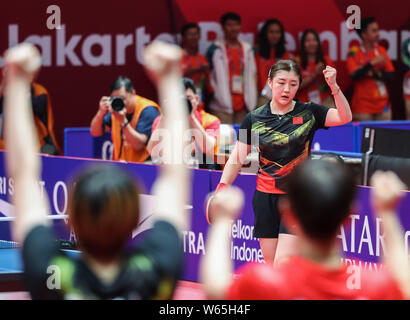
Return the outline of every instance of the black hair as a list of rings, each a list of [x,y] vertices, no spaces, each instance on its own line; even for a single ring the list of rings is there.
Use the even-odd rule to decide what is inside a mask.
[[[109,165],[100,165],[84,169],[75,179],[70,193],[69,210],[70,222],[77,236],[81,248],[93,257],[101,261],[109,261],[113,259],[121,253],[126,242],[131,236],[132,230],[138,225],[139,215],[139,200],[138,195],[140,188],[133,178],[126,172],[117,166]]]
[[[133,85],[130,79],[126,77],[120,76],[113,82],[112,82],[110,86],[109,91],[111,93],[116,90],[120,89],[123,87],[125,88],[126,92],[132,93],[135,90]]]
[[[339,227],[349,213],[355,194],[355,186],[353,176],[346,166],[335,162],[320,160],[308,160],[293,170],[290,176],[287,191],[292,209],[295,216],[299,222],[306,236],[316,241],[329,241],[335,236]]]
[[[302,68],[305,69],[307,68],[308,60],[308,55],[305,48],[305,41],[308,34],[310,33],[314,35],[318,43],[318,47],[316,52],[315,55],[315,62],[316,64],[320,62],[322,62],[326,64],[324,57],[323,51],[318,33],[313,29],[306,29],[303,33],[300,43],[300,52],[299,54],[301,61]]]
[[[356,31],[358,34],[361,39],[362,37],[362,33],[367,31],[368,26],[373,23],[378,21],[373,17],[365,17],[361,19],[360,28],[358,29],[356,29]]]
[[[325,153],[321,155],[319,159],[321,160],[325,160],[329,161],[333,160],[338,163],[343,164],[344,164],[344,160],[343,159],[340,155],[333,153]]]
[[[185,91],[186,90],[191,89],[194,93],[195,95],[197,92],[196,87],[194,81],[192,79],[188,78],[183,78],[183,83]]]
[[[198,30],[198,32],[200,32],[200,28],[198,24],[197,23],[189,22],[191,23],[184,24],[181,29],[181,34],[183,38],[185,34],[189,29],[193,29],[194,28]]]
[[[282,58],[286,51],[285,44],[285,34],[283,24],[277,19],[268,19],[264,24],[260,30],[258,34],[258,39],[259,53],[263,58],[268,59],[270,58],[270,53],[271,47],[267,37],[267,33],[269,26],[275,24],[279,26],[281,31],[281,36],[278,42],[275,46],[275,55],[278,59]]]
[[[227,12],[221,16],[220,21],[221,25],[224,26],[228,20],[232,20],[241,23],[241,18],[237,13],[233,12]]]
[[[275,76],[278,71],[289,71],[287,72],[293,71],[298,75],[299,81],[299,86],[301,85],[302,81],[302,74],[299,64],[292,60],[279,60],[273,65],[269,71],[269,72],[268,76],[271,81]]]

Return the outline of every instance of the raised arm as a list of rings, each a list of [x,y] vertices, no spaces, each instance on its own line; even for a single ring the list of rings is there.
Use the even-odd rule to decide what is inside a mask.
[[[187,108],[183,93],[182,78],[179,64],[181,55],[181,49],[177,46],[159,42],[154,42],[146,48],[145,55],[146,69],[150,76],[157,85],[159,96],[163,110],[163,127],[167,133],[164,137],[163,160],[163,166],[161,167],[159,177],[155,183],[153,193],[157,196],[156,219],[167,220],[180,230],[186,227],[188,220],[185,212],[185,206],[190,199],[189,170],[183,162],[184,134],[188,128],[187,115]]]
[[[90,132],[93,137],[98,137],[102,135],[103,133],[103,129],[107,129],[108,128],[103,128],[103,121],[104,117],[107,113],[109,110],[110,105],[109,101],[110,97],[106,96],[102,96],[99,103],[99,108],[97,112],[93,118],[90,125]]]
[[[209,156],[214,156],[215,145],[216,143],[216,138],[215,138],[209,134],[207,132],[201,124],[197,119],[194,114],[194,112],[193,111],[189,117],[191,128],[192,130],[193,128],[193,133],[195,137],[195,140],[197,144],[203,153]],[[218,131],[219,129],[219,123],[218,125]]]
[[[40,56],[36,48],[30,44],[22,44],[7,51],[5,55],[5,64],[7,68],[5,94],[5,130],[6,158],[6,166],[8,175],[14,179],[15,193],[13,201],[15,206],[15,221],[13,225],[13,236],[16,241],[22,243],[28,233],[35,225],[47,223],[45,215],[49,213],[49,208],[46,195],[42,200],[38,182],[40,177],[41,165],[37,152],[38,148],[36,138],[36,132],[34,127],[30,95],[30,75],[40,67],[41,61]]]
[[[349,103],[340,88],[336,82],[336,69],[329,66],[327,66],[323,72],[325,79],[330,88],[336,105],[336,109],[332,108],[328,111],[326,118],[325,125],[326,127],[337,126],[345,124],[352,121],[352,114]]]
[[[404,240],[404,236],[402,228],[396,212],[398,204],[403,197],[406,187],[393,172],[386,172],[376,171],[371,178],[371,184],[374,188],[372,190],[372,205],[377,215],[382,219],[385,238],[386,253],[383,257],[383,262],[388,268],[397,282],[406,298],[410,300],[410,268],[409,257],[405,254]]]
[[[216,218],[210,228],[206,248],[207,253],[203,258],[201,262],[200,276],[203,283],[206,294],[209,299],[224,299],[227,291],[232,281],[233,264],[230,255],[231,225],[233,220],[237,218],[243,206],[244,200],[243,192],[238,187],[228,187],[216,194],[209,209]]]

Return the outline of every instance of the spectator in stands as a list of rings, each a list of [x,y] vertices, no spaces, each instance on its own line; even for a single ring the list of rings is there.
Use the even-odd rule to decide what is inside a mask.
[[[271,100],[271,91],[268,84],[268,75],[269,71],[276,61],[281,59],[288,60],[292,59],[292,55],[285,49],[285,33],[283,25],[278,19],[269,19],[263,25],[258,34],[258,45],[256,48],[255,60],[256,60],[258,83],[258,90],[259,96],[257,105],[260,106],[265,104]]]
[[[207,52],[207,57],[211,66],[211,84],[215,91],[214,96],[210,104],[210,111],[220,119],[222,123],[241,123],[248,111],[253,110],[256,106],[257,102],[256,73],[256,68],[253,50],[251,45],[237,38],[241,30],[241,20],[240,15],[230,12],[223,15],[220,20],[224,34],[224,39],[215,41],[210,47]]]
[[[386,268],[373,271],[343,265],[340,245],[336,236],[340,226],[348,216],[354,197],[354,181],[352,176],[342,164],[334,162],[319,160],[311,160],[305,162],[294,170],[289,181],[288,197],[280,201],[281,213],[286,224],[297,233],[300,241],[300,252],[278,266],[272,267],[266,264],[247,264],[240,269],[236,278],[232,278],[232,261],[230,257],[231,227],[232,220],[236,218],[241,209],[243,196],[239,189],[224,189],[216,195],[210,209],[215,211],[215,221],[208,233],[207,252],[202,261],[201,274],[205,289],[210,299],[243,299],[247,300],[276,299],[397,299],[410,298],[410,276],[409,261],[406,255],[403,241],[404,235],[395,211],[398,201],[404,194],[400,191],[405,187],[393,172],[384,173],[380,172],[374,174],[372,184],[373,206],[379,218],[383,219],[384,239],[388,255],[383,257]]]
[[[192,148],[188,149],[190,153],[187,158],[193,157],[193,161],[190,161],[194,167],[196,163],[199,168],[210,169],[216,169],[215,158],[217,150],[217,142],[219,133],[220,121],[217,117],[206,112],[200,107],[199,103],[200,99],[194,83],[191,79],[184,78],[183,83],[185,91],[185,96],[192,106],[192,110],[189,110],[189,121],[190,129],[192,129]],[[158,116],[155,120],[153,126],[152,135],[147,147],[154,162],[161,162],[159,158],[162,146],[164,145],[160,143],[161,137],[161,133],[159,129],[163,128],[162,116]]]
[[[403,43],[402,48],[402,60],[404,68],[405,76],[404,74],[403,84],[403,88],[405,103],[406,112],[406,116],[407,120],[410,120],[410,39],[408,39]]]
[[[160,113],[160,108],[158,104],[136,94],[134,87],[130,79],[125,77],[120,76],[110,85],[110,97],[104,96],[100,99],[98,111],[92,120],[90,128],[91,135],[95,137],[101,136],[111,127],[112,139],[114,147],[113,154],[113,160],[123,160],[129,162],[143,162],[149,159],[149,153],[146,146],[151,135],[152,125],[154,120]],[[113,108],[111,102],[113,97],[120,98],[115,101],[121,108]]]
[[[46,88],[35,81],[38,76],[38,72],[31,76],[30,81],[31,84],[29,89],[34,120],[38,143],[38,152],[51,155],[57,155],[61,154],[61,150],[56,140],[53,129],[54,123],[53,111],[50,96]],[[3,130],[5,119],[3,109],[4,99],[3,97],[5,85],[6,85],[4,80],[7,78],[7,67],[3,67],[3,80],[0,86],[0,149],[4,149],[4,139]]]
[[[318,33],[312,29],[306,29],[301,38],[299,53],[295,60],[299,63],[302,71],[303,79],[300,90],[299,91],[297,97],[300,101],[305,102],[311,101],[320,104],[331,107],[334,107],[334,102],[331,96],[330,89],[323,76],[323,71],[327,65],[334,67],[336,66],[329,56],[325,55],[323,51]]]
[[[183,76],[191,79],[194,81],[197,93],[200,98],[200,107],[204,109],[204,101],[206,106],[207,105],[211,94],[213,90],[210,85],[210,73],[209,62],[203,55],[199,53],[200,27],[195,23],[188,23],[183,26],[181,30],[182,42],[182,46],[184,50],[182,61]]]
[[[159,88],[159,95],[164,104],[166,114],[165,128],[174,133],[164,149],[169,161],[161,170],[153,190],[156,198],[155,224],[135,250],[125,254],[124,247],[138,223],[139,212],[138,189],[130,175],[115,166],[99,166],[88,169],[76,179],[72,189],[69,210],[69,220],[77,236],[82,252],[81,258],[74,260],[60,251],[46,216],[49,212],[48,202],[41,197],[37,182],[40,178],[41,163],[35,153],[34,125],[31,119],[30,105],[24,94],[30,87],[29,75],[40,66],[40,56],[33,45],[25,45],[13,48],[6,54],[5,63],[8,67],[5,108],[8,118],[6,125],[7,169],[9,176],[14,179],[15,190],[14,199],[16,220],[13,225],[13,238],[22,244],[22,256],[24,264],[24,279],[26,287],[34,299],[153,299],[171,299],[182,265],[182,252],[181,231],[187,227],[188,219],[183,207],[189,200],[189,172],[182,163],[182,159],[172,153],[182,154],[183,146],[181,137],[187,126],[185,109],[179,82],[181,76],[180,65],[181,53],[178,47],[156,42],[146,49],[145,60],[147,69]],[[56,277],[52,287],[48,287],[51,265],[59,269],[60,277]]]
[[[364,121],[391,120],[391,108],[387,88],[385,82],[393,78],[394,67],[384,47],[378,45],[379,35],[379,26],[375,18],[371,17],[361,19],[361,28],[356,30],[361,38],[362,42],[360,46],[355,45],[349,49],[347,60],[347,68],[351,78],[354,82],[354,91],[351,103],[354,121]]]

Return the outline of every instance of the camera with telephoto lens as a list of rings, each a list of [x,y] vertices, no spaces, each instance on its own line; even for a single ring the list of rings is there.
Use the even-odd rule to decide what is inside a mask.
[[[110,101],[111,106],[114,111],[119,112],[124,109],[125,105],[125,102],[123,98],[118,96],[113,96],[115,97],[111,97],[109,101]]]

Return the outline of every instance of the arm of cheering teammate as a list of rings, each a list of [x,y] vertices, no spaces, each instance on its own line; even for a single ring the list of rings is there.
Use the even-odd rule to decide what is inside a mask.
[[[180,67],[181,50],[179,47],[161,42],[154,42],[145,49],[145,66],[148,73],[157,86],[160,100],[163,108],[163,127],[165,131],[163,149],[163,165],[160,170],[160,174],[153,188],[153,193],[158,199],[155,213],[156,219],[166,220],[171,223],[180,231],[187,227],[188,219],[185,210],[185,205],[190,199],[190,181],[189,170],[185,164],[183,159],[184,149],[184,134],[188,129],[188,118],[187,109],[182,82],[182,77]]]
[[[233,264],[230,254],[231,226],[233,220],[237,218],[244,204],[244,196],[242,191],[236,187],[223,188],[224,189],[216,194],[209,209],[216,218],[211,225],[208,234],[206,249],[207,254],[203,258],[201,262],[200,272],[201,280],[204,285],[204,289],[209,299],[224,299],[227,291],[232,281]]]
[[[39,69],[41,64],[41,58],[36,48],[30,44],[22,44],[7,51],[5,55],[5,65],[7,69],[5,95],[5,128],[6,158],[6,167],[8,175],[14,179],[15,190],[14,194],[15,218],[13,225],[13,238],[18,242],[22,243],[30,230],[38,224],[47,224],[46,216],[50,211],[46,194],[42,199],[38,181],[40,180],[41,166],[40,159],[37,155],[38,148],[36,139],[37,135],[34,127],[32,109],[30,97],[30,83],[31,75]]]

